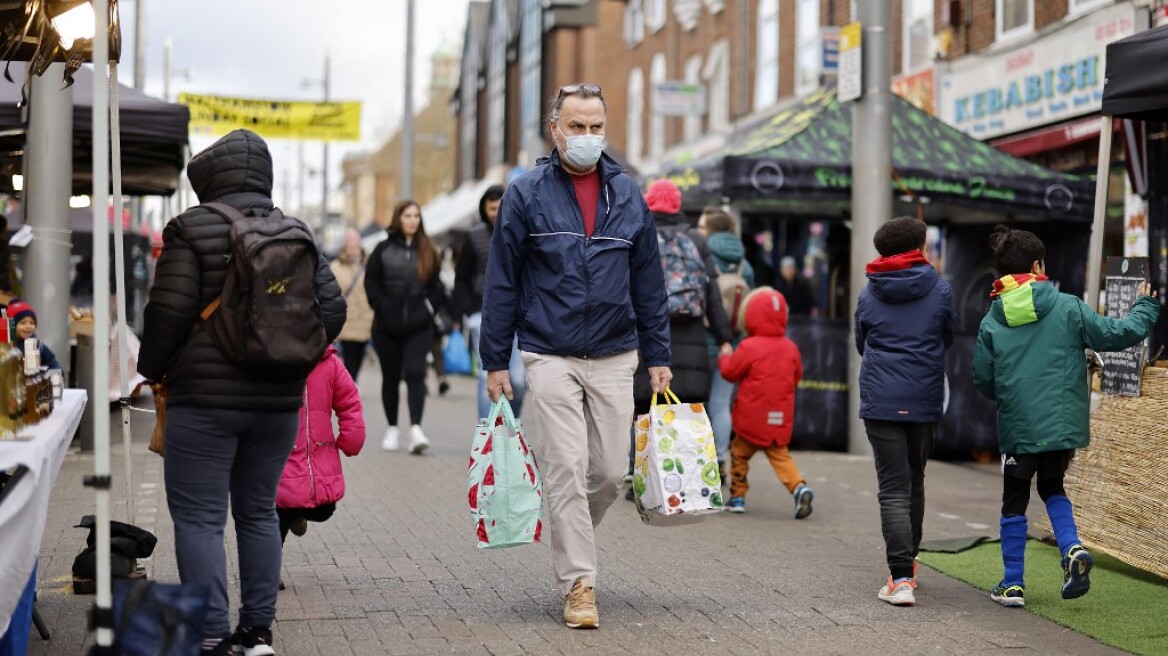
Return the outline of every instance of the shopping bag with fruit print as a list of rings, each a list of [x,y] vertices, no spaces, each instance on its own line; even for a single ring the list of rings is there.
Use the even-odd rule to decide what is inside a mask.
[[[712,427],[702,403],[684,404],[668,388],[665,392],[667,404],[658,404],[654,393],[649,414],[638,417],[635,426],[635,460],[633,484],[638,511],[644,524],[665,526],[695,523],[709,514],[723,510],[720,475]]]
[[[468,501],[479,548],[502,548],[540,541],[542,529],[541,519],[542,483],[534,453],[525,439],[520,421],[514,417],[510,404],[504,397],[492,406],[488,417],[480,421],[476,428],[470,455],[468,478]]]

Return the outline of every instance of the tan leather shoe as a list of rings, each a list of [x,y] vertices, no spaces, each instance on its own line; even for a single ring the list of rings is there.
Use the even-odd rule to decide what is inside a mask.
[[[594,629],[599,627],[599,617],[595,599],[595,594],[591,580],[586,577],[580,577],[575,582],[570,592],[566,597],[563,617],[567,627],[575,629]]]

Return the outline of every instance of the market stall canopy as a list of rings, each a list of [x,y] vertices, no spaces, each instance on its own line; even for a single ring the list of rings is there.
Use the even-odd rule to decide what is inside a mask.
[[[1106,55],[1106,74],[1102,105],[1102,115],[1133,119],[1168,121],[1168,26],[1162,26],[1136,34],[1108,45]]]
[[[119,84],[119,98],[122,147],[123,190],[129,195],[169,195],[175,191],[184,162],[184,150],[188,144],[189,111],[185,106],[158,100],[126,86]],[[27,124],[20,106],[26,71],[26,64],[12,63],[10,71],[15,83],[0,80],[0,170],[7,174],[0,176],[0,191],[10,191],[11,174],[20,172],[26,137]],[[92,190],[92,139],[93,71],[84,65],[74,74],[73,149],[73,194],[89,194]]]
[[[741,127],[721,150],[688,164],[675,165],[665,174],[683,190],[683,204],[691,209],[729,199],[745,209],[828,215],[846,212],[851,200],[852,104],[839,105],[834,86],[819,90],[795,105]],[[958,206],[963,220],[1053,219],[1089,222],[1095,189],[1089,179],[1055,172],[1014,157],[967,136],[895,95],[892,102],[894,180],[889,180],[890,192],[902,203],[918,198],[930,217],[943,216]]]

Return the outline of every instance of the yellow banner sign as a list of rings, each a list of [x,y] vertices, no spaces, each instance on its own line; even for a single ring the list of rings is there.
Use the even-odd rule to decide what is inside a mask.
[[[190,109],[190,130],[196,134],[223,134],[234,129],[243,128],[251,130],[266,138],[329,141],[360,141],[361,102],[312,102],[241,98],[181,93],[178,101]]]

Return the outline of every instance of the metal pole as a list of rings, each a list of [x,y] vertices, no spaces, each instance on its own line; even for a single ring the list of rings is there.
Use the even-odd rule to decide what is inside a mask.
[[[299,181],[299,216],[305,216],[304,212],[306,207],[305,195],[306,183],[306,168],[304,154],[304,143],[301,139],[298,143]]]
[[[124,227],[123,222],[124,202],[122,188],[119,97],[117,60],[109,62],[110,84],[110,110],[114,211],[115,286],[117,303],[117,364],[127,510],[129,523],[134,524],[136,520],[133,480],[130,414],[130,398],[127,367],[128,362],[127,307],[125,275]],[[108,381],[95,381],[102,385],[102,392],[108,391]]]
[[[163,64],[164,70],[163,92],[164,100],[170,103],[170,86],[172,71],[172,39],[168,36],[164,42]]]
[[[52,63],[42,76],[31,76],[31,95],[24,198],[24,221],[33,228],[33,238],[25,253],[23,293],[42,318],[37,330],[38,337],[57,354],[69,354],[69,331],[68,326],[71,240],[69,199],[72,193],[73,87],[61,88],[66,63]],[[69,367],[69,357],[61,357],[62,367]]]
[[[851,259],[849,276],[851,308],[854,312],[856,298],[867,283],[865,267],[877,254],[872,241],[876,230],[891,218],[892,204],[891,177],[891,43],[888,31],[890,12],[890,0],[867,0],[859,3],[859,19],[862,24],[863,96],[853,104],[852,205]],[[850,418],[848,448],[851,453],[871,454],[862,419],[858,415],[860,405],[859,378],[861,359],[853,347],[849,347],[849,408]],[[848,344],[854,344],[854,334]]]
[[[329,222],[328,200],[329,190],[329,142],[326,138],[323,142],[322,192],[321,219],[321,226],[322,234],[327,234],[327,230]],[[324,94],[324,102],[330,101],[330,57],[326,54],[325,61],[323,82]]]
[[[1086,302],[1093,310],[1098,311],[1099,304],[1100,280],[1107,199],[1109,187],[1110,158],[1112,146],[1112,128],[1113,116],[1101,116],[1100,143],[1097,170],[1094,216],[1089,243]]]
[[[144,91],[145,78],[146,44],[146,8],[147,0],[136,0],[135,23],[135,49],[133,83],[135,90]]]
[[[92,196],[94,315],[94,373],[95,387],[109,385],[109,318],[110,314],[108,209],[109,205],[109,91],[106,67],[100,64],[93,69],[92,156],[93,192]],[[110,516],[108,480],[110,476],[110,408],[106,398],[90,398],[93,409],[95,443],[94,462],[97,584],[95,606],[100,612],[112,608],[112,597],[110,567]],[[95,15],[95,36],[93,44],[93,62],[108,62],[108,0],[93,0]],[[99,625],[96,630],[96,642],[99,647],[111,647],[113,640],[113,629]]]
[[[406,41],[405,72],[404,107],[402,129],[402,146],[399,199],[413,198],[414,132],[414,100],[413,96],[414,80],[414,60],[415,4],[414,0],[407,0]]]

